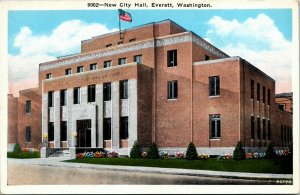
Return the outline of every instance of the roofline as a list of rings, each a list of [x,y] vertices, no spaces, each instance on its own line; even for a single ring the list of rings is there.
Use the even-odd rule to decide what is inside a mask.
[[[212,64],[221,62],[230,61],[239,60],[239,57],[238,56],[234,56],[232,57],[224,58],[211,60],[203,61],[194,62],[193,64],[194,66],[203,65]]]
[[[132,27],[131,27],[127,29],[122,30],[121,32],[132,30],[144,27],[152,25],[159,24],[167,22],[170,22],[183,29],[186,31],[188,31],[188,30],[184,28],[172,20],[170,19],[166,19],[164,20],[159,21],[155,22],[152,22],[136,26]],[[90,38],[91,39],[82,40],[81,43],[84,44],[86,43],[84,42],[88,42],[92,40],[93,39],[95,39],[108,36],[119,33],[119,31],[115,31],[113,32],[107,33],[100,35],[95,36]]]
[[[20,92],[18,93],[23,93],[31,91],[38,90],[40,88],[38,87],[34,88],[31,88],[18,91]]]

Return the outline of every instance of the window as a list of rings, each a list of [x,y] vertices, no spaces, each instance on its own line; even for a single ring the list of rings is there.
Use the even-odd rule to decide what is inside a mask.
[[[79,66],[78,68],[77,66],[77,73],[82,73],[84,71],[84,67],[83,66]]]
[[[103,136],[104,140],[110,140],[111,138],[111,118],[104,118],[103,121]]]
[[[104,61],[104,68],[112,67],[110,66],[112,65],[111,61]]]
[[[260,119],[258,116],[257,121],[257,139],[261,139],[260,135],[261,131],[260,123]]]
[[[211,58],[207,55],[206,54],[204,58],[206,62],[208,60]]]
[[[128,139],[128,117],[121,117],[120,120],[120,139]]]
[[[167,65],[168,67],[172,67],[177,66],[177,50],[171,50],[167,52]]]
[[[266,121],[264,118],[262,122],[263,122],[263,140],[266,140]]]
[[[47,73],[49,74],[46,74],[46,79],[51,79],[52,78],[52,74],[51,73]]]
[[[111,47],[113,45],[111,44],[107,44],[106,47]]]
[[[263,86],[263,93],[262,91],[263,95],[263,102],[264,104],[266,100],[265,93],[265,86]]]
[[[218,76],[211,76],[213,77],[209,77],[209,96],[216,96],[220,95],[220,77]]]
[[[129,42],[133,42],[137,39],[132,38],[134,39],[130,39]]]
[[[268,100],[268,105],[270,105],[270,97],[271,93],[270,95],[270,89],[268,89],[268,98],[267,96]]]
[[[210,138],[213,139],[219,139],[221,136],[221,129],[220,114],[214,114],[209,116],[210,118]]]
[[[26,103],[26,111],[27,115],[29,113],[31,113],[31,100],[27,100]]]
[[[251,139],[254,139],[255,136],[254,133],[255,135],[254,130],[255,123],[254,116],[251,116]]]
[[[26,126],[26,142],[31,142],[31,127],[30,126]]]
[[[123,41],[121,41],[116,44],[120,45],[123,44]]]
[[[257,101],[260,101],[260,85],[261,84],[257,83]]]
[[[75,89],[74,87],[73,96],[73,103],[76,104],[80,104],[81,95],[80,92],[80,87],[76,87]]]
[[[95,91],[96,86],[94,85],[89,85],[88,88],[88,102],[95,102],[95,95],[96,89]]]
[[[60,141],[67,141],[67,121],[61,121],[60,132]]]
[[[254,99],[254,80],[251,79],[251,99]]]
[[[96,70],[97,68],[97,64],[95,62],[94,64],[90,64],[90,70]]]
[[[71,75],[72,73],[72,69],[70,68],[65,70],[65,75]]]
[[[128,99],[128,80],[122,80],[124,81],[120,81],[120,99]]]
[[[111,99],[111,83],[104,83],[103,86],[103,101],[110,101]]]
[[[138,55],[134,56],[134,62],[141,64],[142,62],[142,55]]]
[[[48,107],[53,107],[53,99],[54,97],[53,96],[54,92],[53,91],[49,91],[48,94]]]
[[[53,122],[49,122],[48,125],[48,140],[50,141],[54,141],[54,123]]]
[[[271,124],[269,119],[268,122],[268,140],[271,140]]]
[[[285,104],[278,104],[278,107],[279,109],[284,111],[285,109]]]
[[[118,59],[118,65],[121,65],[126,64],[126,58],[122,58]]]
[[[178,97],[178,85],[177,80],[173,80],[175,81],[168,81],[168,99],[177,99]]]
[[[64,89],[60,91],[60,106],[66,106],[67,102],[67,91],[68,90]]]

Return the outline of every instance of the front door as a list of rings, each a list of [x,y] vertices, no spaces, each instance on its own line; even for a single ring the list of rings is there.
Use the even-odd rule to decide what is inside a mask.
[[[91,120],[77,120],[77,147],[91,147]]]

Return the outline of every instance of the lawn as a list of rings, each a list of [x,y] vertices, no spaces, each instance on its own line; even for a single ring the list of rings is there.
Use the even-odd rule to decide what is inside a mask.
[[[40,158],[40,152],[19,152],[21,153],[13,152],[7,152],[7,158],[18,158],[22,159],[29,158]]]
[[[263,173],[291,174],[292,174],[293,168],[291,160],[287,159],[251,159],[238,161],[232,160],[207,159],[203,160],[194,160],[194,161],[179,159],[173,159],[163,160],[159,159],[155,160],[149,159],[142,159],[120,158],[84,158],[82,159],[75,159],[66,161],[66,162],[83,163],[110,165],[138,166],[151,167],[174,168],[205,170],[227,171],[234,172],[240,172]]]

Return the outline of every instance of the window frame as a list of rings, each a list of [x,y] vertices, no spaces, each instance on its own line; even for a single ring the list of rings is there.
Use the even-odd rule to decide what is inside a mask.
[[[31,126],[26,126],[25,129],[25,140],[27,143],[31,142]]]
[[[172,81],[168,81],[167,84],[167,99],[170,100],[177,100],[178,98],[178,80],[170,80]]]
[[[210,139],[221,139],[221,115],[219,114],[210,114],[209,117],[209,125],[210,135]],[[219,133],[219,137],[218,135]]]
[[[257,96],[257,101],[260,101],[260,90],[261,86],[260,88],[260,83],[257,83],[257,94],[256,92]]]
[[[112,61],[110,60],[105,61],[103,62],[103,66],[104,68],[108,68],[112,66]],[[110,66],[107,66],[108,65]]]
[[[83,73],[84,71],[84,66],[79,66],[78,65],[77,70],[78,75],[79,73]]]
[[[111,101],[111,92],[112,94],[111,89],[111,84],[110,82],[108,83],[103,83],[103,101]]]
[[[122,57],[124,58],[119,58],[118,61],[118,65],[123,65],[127,63],[127,61],[126,57]]]
[[[72,69],[70,68],[66,69],[65,70],[65,75],[67,76],[72,74]]]
[[[54,122],[49,122],[48,125],[48,140],[49,142],[53,142],[54,140],[54,132],[55,134],[54,129]]]
[[[254,99],[254,90],[255,86],[254,88],[255,84],[255,83],[253,79],[251,79],[250,84],[250,95],[251,99]]]
[[[261,140],[261,122],[260,117],[257,117],[256,121],[257,119],[256,124],[257,122],[257,134],[256,138],[259,140]]]
[[[47,73],[46,75],[46,79],[52,79],[52,73]]]
[[[61,90],[60,91],[60,106],[66,106],[68,101],[67,94],[67,89],[63,89]]]
[[[135,55],[133,60],[135,60],[133,61],[139,64],[142,64],[142,54],[138,55]]]
[[[125,117],[120,117],[120,140],[125,140],[129,138],[128,125],[128,116],[123,116]]]
[[[111,122],[111,118],[104,118],[103,121],[103,140],[111,140],[112,136],[112,131],[111,133],[112,129]]]
[[[81,92],[80,87],[74,87],[73,90],[73,104],[80,104],[81,102]],[[77,94],[77,96],[74,95]],[[76,90],[76,94],[75,92]],[[78,98],[75,98],[76,97]]]
[[[90,64],[90,71],[98,70],[97,69],[97,63],[94,63]],[[93,67],[95,68],[92,68]]]
[[[128,99],[128,80],[121,80],[120,83],[120,93],[119,91],[120,95],[120,99]]]
[[[220,76],[210,76],[209,79],[209,97],[216,97],[220,96],[221,87],[220,86]],[[213,91],[212,89],[213,86]]]
[[[96,85],[94,84],[90,85],[88,85],[87,88],[88,88],[87,101],[88,103],[95,102],[96,100]]]
[[[31,100],[26,100],[25,106],[25,110],[26,114],[30,114],[31,112]]]
[[[167,53],[167,67],[176,67],[177,65],[177,49],[173,49],[175,50],[168,50]]]
[[[251,117],[250,121],[251,119],[250,125],[251,135],[251,139],[255,139],[255,117],[253,116],[251,116]]]
[[[68,141],[67,130],[67,125],[68,127],[67,121],[61,121],[60,124],[60,141]],[[65,127],[65,129],[62,128]]]
[[[54,107],[54,91],[48,91],[48,108],[50,108]]]

